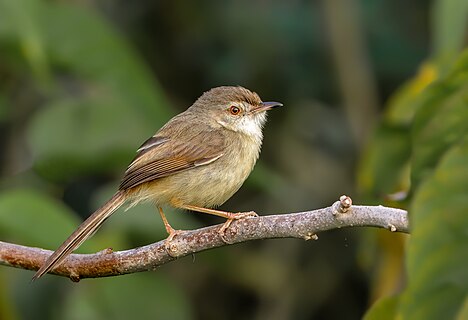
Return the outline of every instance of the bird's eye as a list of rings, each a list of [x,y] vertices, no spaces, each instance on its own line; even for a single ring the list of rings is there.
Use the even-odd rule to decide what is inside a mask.
[[[241,109],[239,107],[235,106],[231,106],[229,109],[229,112],[233,115],[239,115],[241,111]]]

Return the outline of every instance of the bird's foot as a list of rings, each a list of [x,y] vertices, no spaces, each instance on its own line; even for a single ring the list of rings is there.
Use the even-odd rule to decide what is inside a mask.
[[[166,229],[168,233],[168,236],[165,240],[166,243],[171,242],[173,239],[175,237],[183,232],[183,230],[176,230],[171,227],[169,228],[171,229],[167,228]]]
[[[253,211],[248,211],[250,212],[229,213],[227,213],[227,219],[218,232],[225,243],[230,244],[230,243],[226,238],[226,231],[234,220],[238,220],[248,218],[258,217],[257,213]]]
[[[172,243],[172,242],[174,238],[175,237],[183,232],[183,230],[176,230],[169,226],[169,229],[166,225],[166,229],[168,233],[168,237],[164,240],[164,246],[166,251],[170,256],[177,257],[177,253],[178,249],[176,243]]]

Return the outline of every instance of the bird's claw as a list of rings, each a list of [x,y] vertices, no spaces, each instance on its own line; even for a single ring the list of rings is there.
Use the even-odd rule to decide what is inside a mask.
[[[251,218],[258,217],[257,213],[253,211],[248,211],[250,212],[229,213],[228,218],[224,224],[222,226],[218,232],[225,243],[230,244],[230,243],[226,238],[226,231],[234,220],[238,220],[247,218]]]

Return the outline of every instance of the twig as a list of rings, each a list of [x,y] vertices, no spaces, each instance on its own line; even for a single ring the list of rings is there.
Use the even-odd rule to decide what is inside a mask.
[[[194,230],[183,231],[179,234],[169,243],[162,241],[134,249],[114,252],[110,248],[94,254],[73,254],[67,257],[63,263],[54,269],[51,273],[67,277],[74,281],[78,281],[83,278],[93,278],[119,275],[150,270],[181,257],[205,250],[251,240],[275,238],[301,238],[306,240],[319,239],[315,233],[337,228],[367,226],[385,228],[393,232],[409,232],[407,211],[380,206],[351,206],[351,198],[343,195],[338,202],[327,208],[297,213],[263,216],[234,221],[222,237],[218,231],[221,225],[217,225]],[[32,270],[37,270],[52,252],[48,250],[18,245],[4,242],[0,242],[0,265]]]

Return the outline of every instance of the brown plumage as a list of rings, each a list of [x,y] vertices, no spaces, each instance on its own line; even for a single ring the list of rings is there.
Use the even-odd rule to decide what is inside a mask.
[[[213,88],[201,96],[190,108],[168,121],[154,136],[150,138],[139,148],[136,156],[127,169],[116,194],[106,203],[81,224],[46,261],[33,277],[34,281],[58,265],[96,231],[111,214],[127,201],[133,205],[146,200],[151,200],[157,205],[169,236],[167,242],[178,233],[169,224],[160,207],[164,205],[203,212],[224,217],[228,219],[221,231],[225,230],[233,219],[237,219],[252,215],[252,213],[241,213],[235,214],[212,209],[222,204],[238,190],[252,170],[259,155],[262,139],[262,127],[266,120],[266,111],[282,104],[274,102],[264,104],[257,94],[241,87],[225,87]]]

